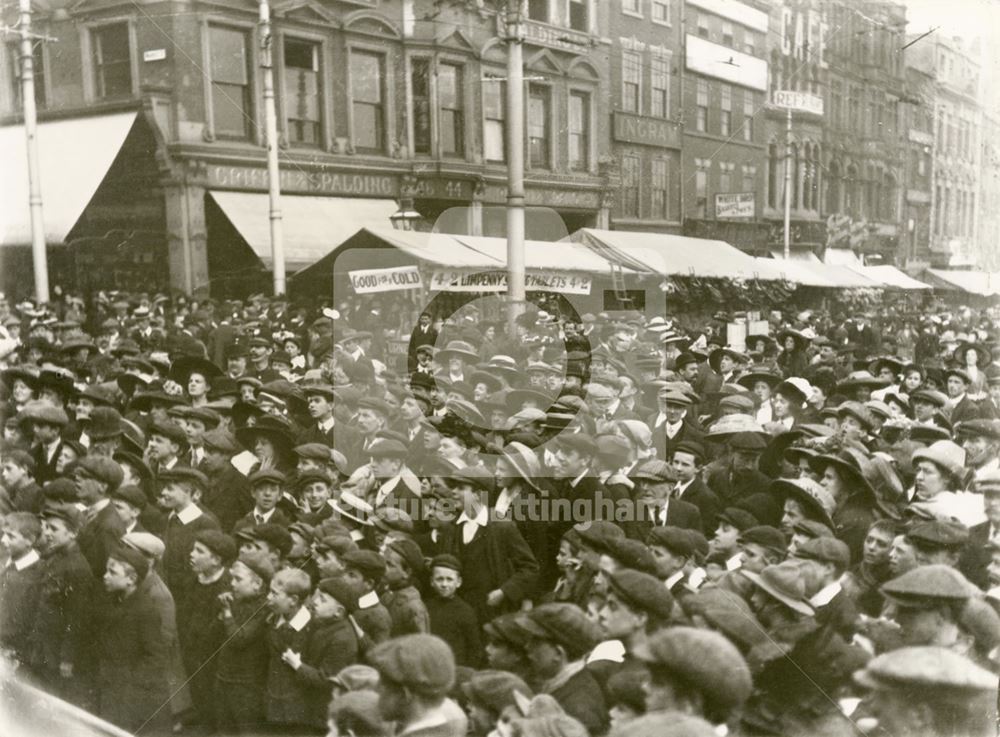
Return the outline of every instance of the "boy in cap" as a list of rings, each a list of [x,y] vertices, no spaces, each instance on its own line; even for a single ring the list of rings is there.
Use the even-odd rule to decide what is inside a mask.
[[[324,725],[330,696],[330,680],[344,668],[357,662],[360,652],[359,638],[350,614],[357,602],[350,586],[342,578],[322,579],[307,603],[311,616],[306,638],[301,651],[290,648],[281,654],[283,662],[294,671],[296,681],[304,696],[308,711],[307,720],[317,727]]]
[[[867,616],[876,617],[880,614],[884,600],[878,588],[892,576],[889,567],[889,553],[892,543],[898,532],[898,524],[892,520],[878,520],[869,527],[863,547],[862,560],[843,577],[842,584],[852,598],[856,601],[859,612]]]
[[[462,583],[461,563],[454,555],[443,554],[433,557],[430,566],[430,592],[424,600],[430,622],[430,632],[448,642],[458,666],[476,667],[482,659],[482,650],[479,627],[475,612],[469,604],[456,594]]]
[[[426,633],[430,631],[429,614],[415,585],[423,578],[424,564],[422,552],[418,544],[408,537],[397,537],[390,539],[382,554],[386,564],[386,571],[383,581],[385,589],[383,596],[385,605],[392,619],[391,637],[407,634]]]
[[[262,728],[265,721],[265,693],[269,658],[268,645],[268,623],[269,611],[266,602],[273,570],[266,562],[258,560],[237,560],[230,566],[229,589],[219,595],[221,624],[224,631],[224,638],[216,657],[215,683],[213,688],[215,724],[220,733],[240,733]]]
[[[15,512],[5,516],[2,521],[2,537],[0,541],[9,558],[0,572],[0,648],[13,656],[18,663],[24,663],[26,658],[27,637],[33,628],[43,569],[40,556],[35,547],[41,534],[41,523],[34,514],[27,512]]]
[[[176,467],[160,473],[159,481],[162,485],[159,498],[160,506],[169,511],[163,538],[165,549],[163,561],[164,581],[170,589],[179,611],[186,606],[186,597],[195,584],[195,575],[190,568],[190,554],[198,533],[206,529],[218,530],[218,524],[214,516],[202,510],[198,503],[204,491],[207,482],[202,472],[186,467]]]
[[[137,485],[122,485],[111,494],[111,502],[121,519],[124,526],[123,536],[131,532],[142,532],[146,531],[140,520],[140,516],[147,505],[147,500],[145,494]]]
[[[70,420],[63,409],[40,401],[32,401],[27,403],[21,414],[30,426],[34,441],[30,452],[35,464],[35,479],[41,486],[59,476],[56,467],[60,457],[63,445],[60,435]]]
[[[199,467],[208,480],[206,494],[203,502],[205,507],[215,515],[219,522],[220,529],[232,530],[237,520],[250,511],[253,505],[246,477],[233,466],[231,460],[241,450],[234,436],[226,430],[216,428],[202,435],[203,458]]]
[[[354,614],[355,619],[363,631],[362,650],[366,651],[370,648],[388,639],[392,628],[392,618],[376,591],[386,571],[386,565],[383,557],[373,551],[356,549],[341,555],[340,560],[343,566],[342,576],[352,588],[357,598],[357,610]]]
[[[128,731],[136,731],[141,728],[157,731],[169,728],[170,712],[165,706],[171,697],[167,677],[169,666],[169,643],[165,636],[160,610],[147,591],[141,585],[149,570],[149,563],[140,552],[122,544],[110,553],[103,579],[104,588],[110,595],[100,610],[98,625],[95,629],[97,658],[97,715]]]
[[[96,583],[92,570],[76,544],[76,535],[82,523],[82,516],[73,504],[44,506],[41,515],[41,535],[39,539],[39,551],[42,557],[42,574],[33,628],[28,638],[28,665],[43,686],[53,693],[85,707],[89,702],[89,668],[92,664],[89,638],[93,627],[93,601]]]
[[[76,464],[74,475],[78,501],[87,507],[84,514],[86,522],[77,535],[77,543],[90,564],[95,576],[102,575],[109,551],[116,546],[126,530],[126,526],[108,496],[117,489],[124,477],[120,467],[112,458],[97,456],[86,456]]]
[[[276,469],[267,468],[254,471],[247,479],[251,495],[254,501],[254,506],[250,511],[236,522],[233,528],[234,533],[238,533],[243,528],[266,524],[273,524],[287,528],[293,520],[277,505],[282,498],[283,490],[286,479],[285,475]]]
[[[462,709],[447,696],[454,684],[455,676],[454,658],[445,642],[431,635],[415,634],[393,639],[380,645],[371,653],[369,659],[380,673],[378,707],[383,719],[396,725],[396,735],[412,737],[463,737],[467,736],[468,720]]]
[[[221,611],[220,595],[229,589],[228,567],[236,558],[236,543],[231,537],[217,530],[205,529],[196,534],[188,558],[195,580],[185,600],[185,607],[177,609],[177,625],[184,663],[190,680],[191,693],[195,708],[194,721],[205,726],[212,726],[214,717],[211,697],[215,679],[216,662],[214,656],[223,639],[223,631],[217,626]]]
[[[257,560],[265,563],[274,571],[280,570],[287,567],[286,558],[293,545],[291,535],[286,528],[271,524],[265,524],[241,529],[235,535],[238,546],[238,558],[242,560]]]
[[[304,693],[286,659],[288,651],[301,653],[308,639],[308,629],[312,615],[305,605],[311,592],[311,583],[307,574],[296,569],[284,569],[275,573],[271,580],[267,603],[271,613],[271,622],[268,631],[268,661],[266,695],[266,720],[273,728],[303,731],[311,726],[311,711]]]

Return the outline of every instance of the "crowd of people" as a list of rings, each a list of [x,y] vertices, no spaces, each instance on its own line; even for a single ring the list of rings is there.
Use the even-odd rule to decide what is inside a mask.
[[[646,737],[721,735],[995,735],[1000,638],[1000,322],[989,312],[965,309],[908,315],[773,314],[762,322],[723,312],[696,329],[665,316],[630,311],[578,315],[528,305],[510,331],[473,301],[445,315],[428,308],[403,335],[399,309],[359,301],[314,308],[260,295],[229,302],[114,292],[89,301],[63,295],[52,305],[1,303],[0,649],[15,675],[134,734],[312,734],[401,737]]]

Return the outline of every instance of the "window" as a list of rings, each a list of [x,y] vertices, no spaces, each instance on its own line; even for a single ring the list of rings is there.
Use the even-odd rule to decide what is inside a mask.
[[[640,218],[640,159],[638,155],[626,154],[622,158],[622,213],[624,217]]]
[[[640,14],[640,0],[622,0],[622,8],[624,12],[636,14]]]
[[[430,155],[432,138],[431,117],[430,60],[425,58],[411,58],[410,63],[411,96],[412,101],[413,148],[416,155]]]
[[[754,165],[743,165],[742,170],[743,177],[742,190],[744,192],[754,192],[756,188],[756,181],[757,167]]]
[[[652,0],[651,12],[653,21],[660,23],[669,24],[671,21],[671,10],[669,0]]]
[[[778,188],[777,184],[779,175],[777,144],[771,143],[768,148],[768,163],[767,200],[768,206],[772,208],[776,208],[778,204],[777,199]]]
[[[708,175],[711,164],[711,160],[705,159],[696,159],[695,185],[696,207],[695,217],[701,218],[705,218],[707,213],[708,191]]]
[[[285,38],[283,43],[284,73],[285,113],[287,132],[289,142],[310,145],[319,145],[321,141],[321,115],[319,69],[319,44]]]
[[[251,137],[253,120],[248,57],[248,35],[242,30],[211,25],[210,32],[212,117],[214,133],[218,137],[246,139]]]
[[[744,39],[743,52],[749,55],[756,55],[756,49],[754,36],[750,32],[745,30],[744,33]]]
[[[669,69],[670,63],[669,59],[662,57],[653,57],[651,61],[651,116],[664,118],[669,117]]]
[[[583,172],[589,168],[589,137],[590,97],[586,92],[572,91],[569,97],[569,169]]]
[[[549,21],[549,4],[548,0],[528,0],[528,18],[532,20],[547,22]]]
[[[442,155],[464,156],[464,125],[463,102],[464,92],[462,68],[452,64],[441,64],[438,72],[437,89],[439,104],[439,141]]]
[[[641,96],[641,76],[642,68],[640,55],[636,52],[623,51],[622,62],[622,78],[623,82],[622,97],[622,106],[623,110],[636,113],[640,112]]]
[[[743,140],[749,142],[753,140],[755,111],[753,95],[748,89],[743,91],[744,98],[743,127],[742,125]]]
[[[668,163],[666,159],[653,159],[651,163],[651,176],[650,180],[651,192],[651,211],[650,216],[654,219],[669,220],[668,201]]]
[[[786,196],[791,196],[791,207],[794,209],[798,207],[801,201],[800,178],[800,162],[799,147],[796,143],[791,145],[790,161],[785,164],[791,166],[792,181],[790,187],[790,192],[786,193]]]
[[[578,31],[589,32],[589,10],[588,6],[589,0],[569,0],[568,6],[569,24],[570,28]]]
[[[720,163],[719,188],[719,193],[728,193],[732,191],[732,172],[734,164],[724,162]]]
[[[34,95],[36,108],[44,108],[47,102],[45,78],[46,72],[44,60],[44,51],[42,42],[34,42],[32,46],[32,52],[34,87]],[[11,72],[10,76],[12,87],[12,98],[14,105],[14,109],[22,109],[22,86],[20,41],[14,41],[7,44],[7,55]]]
[[[531,85],[529,89],[528,112],[529,158],[529,167],[545,169],[551,167],[550,150],[550,90],[546,87]]]
[[[721,98],[720,135],[729,136],[731,132],[732,111],[732,89],[730,85],[723,83],[720,88]]]
[[[505,134],[505,99],[506,89],[505,82],[497,80],[485,82],[483,86],[485,126],[484,135],[484,153],[486,161],[497,162],[505,161],[505,147],[506,143]]]
[[[703,38],[709,38],[708,18],[700,13],[697,16],[697,35]]]
[[[722,26],[722,44],[728,46],[733,46],[733,24],[728,21],[723,21]]]
[[[696,117],[695,126],[697,131],[702,132],[707,131],[708,106],[708,81],[703,79],[698,79],[696,89]]]
[[[384,60],[382,54],[354,50],[350,55],[351,93],[353,118],[352,123],[352,142],[357,149],[372,151],[383,151],[385,144],[384,77]]]
[[[125,21],[95,28],[92,32],[92,46],[97,98],[111,98],[132,95],[132,77],[129,26]]]

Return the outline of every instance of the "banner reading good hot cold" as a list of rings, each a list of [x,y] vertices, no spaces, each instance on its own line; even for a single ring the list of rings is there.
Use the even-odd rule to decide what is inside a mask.
[[[349,278],[354,291],[359,294],[402,290],[417,289],[422,288],[422,280],[417,266],[407,266],[377,269],[358,270],[348,272]]]

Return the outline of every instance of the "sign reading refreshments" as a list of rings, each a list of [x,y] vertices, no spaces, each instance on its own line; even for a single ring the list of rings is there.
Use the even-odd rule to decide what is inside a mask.
[[[755,199],[753,193],[735,193],[731,194],[716,194],[716,218],[752,218],[755,214]]]
[[[434,270],[431,278],[430,289],[434,291],[463,292],[507,292],[507,274],[505,270],[471,272],[445,269]],[[587,295],[591,293],[592,279],[589,275],[576,275],[563,272],[543,271],[537,271],[526,274],[526,290],[555,292],[567,294]]]
[[[809,113],[816,115],[822,116],[824,112],[824,103],[823,98],[809,93],[789,90],[777,90],[773,92],[773,104],[779,107],[792,109],[793,111]]]
[[[663,119],[637,115],[615,111],[614,116],[614,136],[616,141],[669,148],[680,148],[680,140],[679,127],[676,123]]]
[[[415,289],[422,288],[422,280],[417,265],[386,268],[349,271],[348,275],[353,289],[358,294]]]

